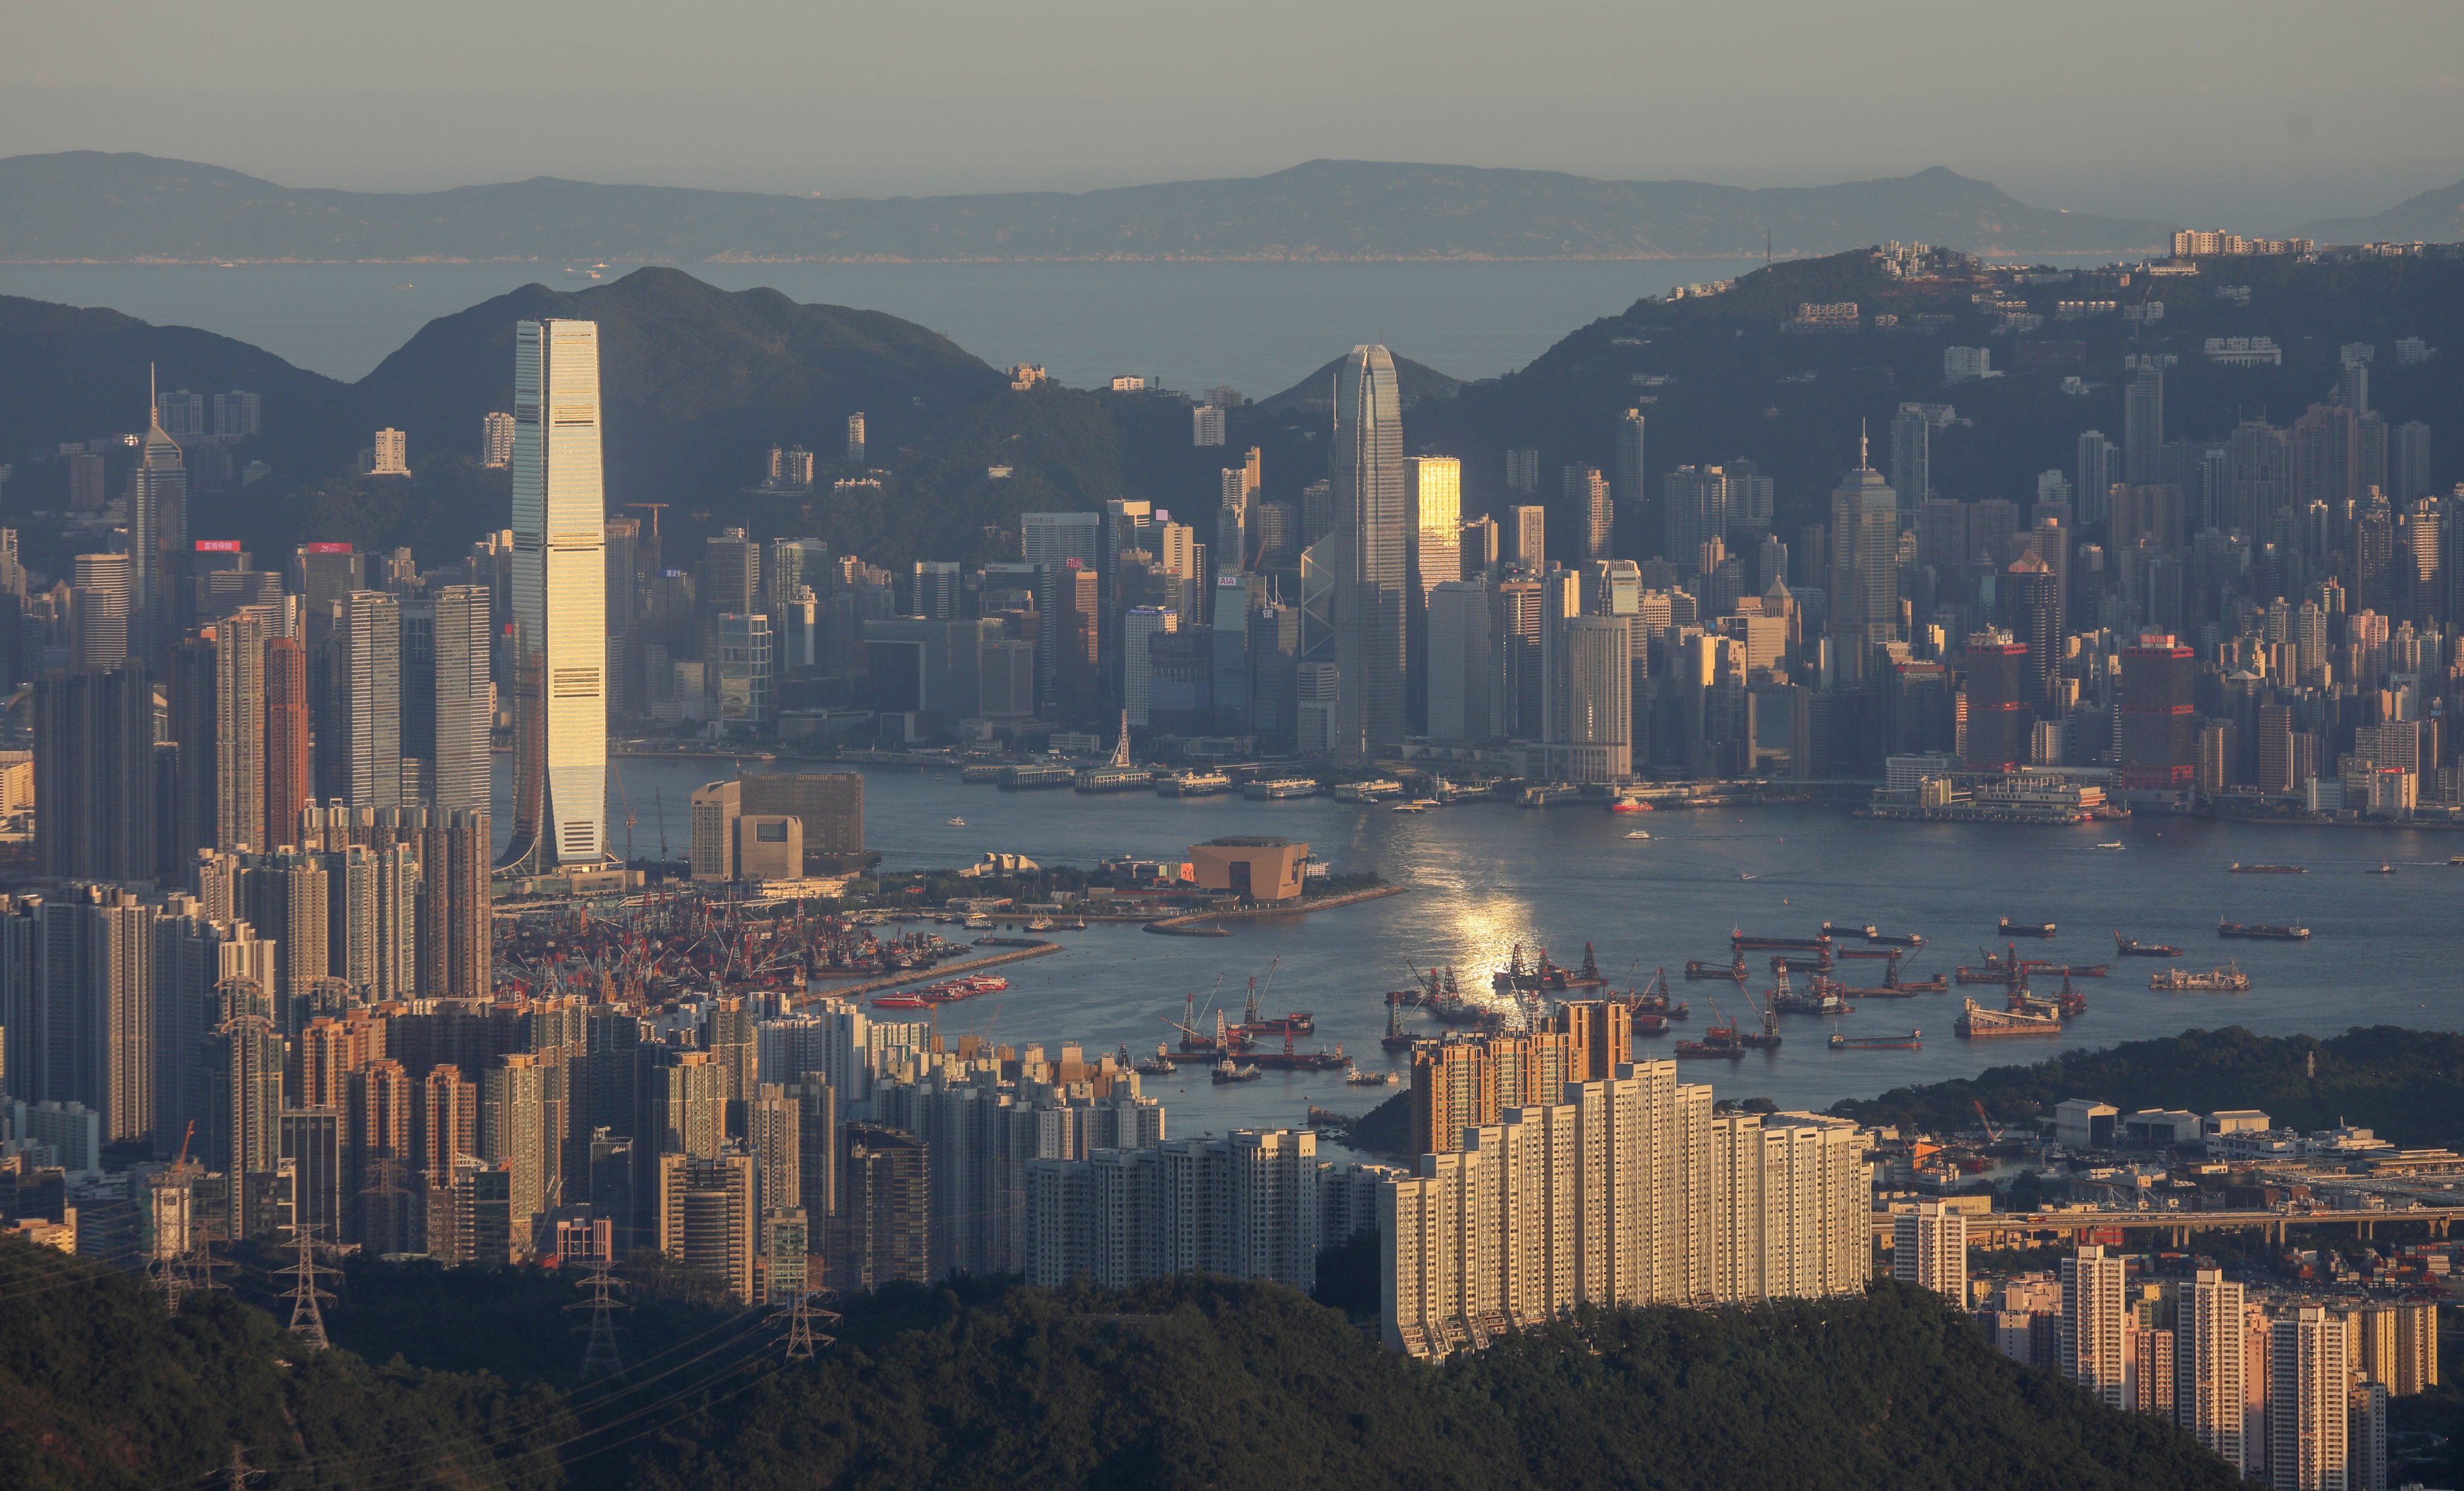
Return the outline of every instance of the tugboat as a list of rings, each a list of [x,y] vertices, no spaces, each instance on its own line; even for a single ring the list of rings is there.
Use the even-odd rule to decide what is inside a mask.
[[[1255,1064],[1237,1065],[1228,1056],[1218,1062],[1212,1070],[1212,1082],[1217,1085],[1236,1084],[1262,1080],[1264,1072]]]
[[[2124,937],[2116,931],[2114,934],[2118,955],[2163,958],[2180,957],[2184,955],[2181,948],[2160,943],[2144,943]]]
[[[1134,1069],[1139,1075],[1167,1077],[1176,1074],[1177,1065],[1168,1049],[1163,1043],[1159,1042],[1153,1057],[1135,1063]]]

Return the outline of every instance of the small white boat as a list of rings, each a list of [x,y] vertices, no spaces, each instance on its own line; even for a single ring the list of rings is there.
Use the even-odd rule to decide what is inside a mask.
[[[1628,832],[1624,837],[1628,840],[1650,840],[1652,836],[1647,831],[1641,830],[1636,830]]]
[[[1757,878],[1753,874],[1746,872],[1741,872],[1739,878],[1741,882],[1750,882]]]
[[[966,826],[966,821],[961,817],[953,817],[944,821],[946,825],[961,827]]]
[[[1404,814],[1422,814],[1430,811],[1431,803],[1416,800],[1395,803],[1390,808],[1391,812]]]
[[[2123,843],[2117,841],[2094,844],[2094,848],[2104,851],[2119,851],[2124,848]]]

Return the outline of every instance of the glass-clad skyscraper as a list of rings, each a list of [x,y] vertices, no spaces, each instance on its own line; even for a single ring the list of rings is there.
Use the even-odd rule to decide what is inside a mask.
[[[1339,684],[1333,754],[1341,760],[1365,763],[1378,748],[1399,745],[1405,734],[1406,546],[1411,518],[1397,378],[1392,357],[1382,344],[1355,345],[1337,372],[1331,483],[1340,558],[1334,566],[1333,619]]]
[[[514,830],[502,866],[537,869],[604,860],[607,851],[606,808],[605,528],[598,327],[587,320],[519,321],[516,330],[515,434],[512,466],[514,553],[513,608],[517,648],[517,770]]]

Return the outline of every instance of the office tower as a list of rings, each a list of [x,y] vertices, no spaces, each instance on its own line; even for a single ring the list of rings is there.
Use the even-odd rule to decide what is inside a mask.
[[[1121,625],[1123,658],[1122,669],[1122,699],[1131,726],[1144,726],[1150,723],[1154,673],[1151,641],[1154,637],[1178,631],[1178,616],[1170,609],[1152,606],[1133,606],[1124,613]]]
[[[1500,526],[1494,518],[1485,515],[1465,522],[1460,532],[1461,578],[1467,580],[1487,580],[1501,574],[1503,554]]]
[[[957,561],[916,560],[913,564],[912,614],[933,619],[948,619],[957,615],[962,590],[962,578]]]
[[[2060,577],[2047,560],[2035,553],[2021,554],[1997,579],[1997,608],[2001,625],[2026,651],[2025,690],[2029,705],[2034,708],[2050,701],[2057,679],[2063,640]]]
[[[1900,1282],[1940,1293],[1961,1308],[1968,1305],[1967,1235],[1965,1214],[1939,1199],[1918,1200],[1913,1210],[1894,1216],[1893,1276]]]
[[[869,1290],[900,1280],[923,1283],[932,1278],[929,1252],[930,1214],[929,1151],[925,1142],[911,1133],[874,1124],[850,1124],[843,1129],[839,1171],[839,1209],[828,1257],[831,1285],[843,1291]]]
[[[1661,531],[1661,525],[1652,521],[1645,469],[1645,448],[1646,417],[1639,407],[1626,409],[1618,416],[1614,432],[1614,496],[1633,530],[1647,536]]]
[[[269,1231],[281,1223],[275,1189],[279,1173],[284,1056],[282,1040],[273,1021],[262,1015],[243,1012],[224,1019],[209,1035],[203,1056],[207,1121],[198,1128],[196,1151],[209,1171],[220,1171],[228,1187],[224,1236],[237,1239]]]
[[[185,552],[187,546],[187,478],[181,448],[163,428],[158,417],[150,418],[131,480],[128,508],[128,650],[159,669],[168,641],[180,622],[179,592],[186,589]]]
[[[679,1263],[714,1278],[737,1304],[752,1304],[754,1287],[756,1167],[753,1156],[739,1151],[707,1156],[667,1152],[658,1156],[658,1248]]]
[[[2124,452],[2113,445],[2101,431],[2090,429],[2079,435],[2075,449],[2076,480],[2073,485],[2076,516],[2083,523],[2102,523],[2111,488],[2124,479]]]
[[[1542,588],[1536,580],[1505,581],[1490,589],[1492,645],[1497,656],[1500,693],[1497,708],[1502,732],[1511,738],[1537,740],[1543,732],[1545,695],[1543,644]]]
[[[2352,410],[2358,416],[2366,416],[2372,412],[2369,391],[2370,358],[2364,354],[2367,349],[2348,346],[2341,360],[2339,373],[2335,387],[2335,403]]]
[[[2189,1286],[2177,1292],[2174,1333],[2176,1372],[2174,1402],[2176,1422],[2238,1472],[2255,1469],[2245,1451],[2245,1317],[2243,1285],[2226,1281],[2221,1269],[2197,1269]]]
[[[510,412],[491,411],[483,415],[481,445],[483,464],[491,468],[508,467],[513,457],[516,438],[516,419]]]
[[[266,614],[250,608],[222,619],[213,629],[214,699],[210,763],[214,787],[212,846],[229,853],[274,847],[268,832],[278,818],[269,816],[267,730],[270,714],[267,670],[269,629]]]
[[[2165,440],[2165,373],[2160,367],[2145,364],[2136,370],[2124,391],[2124,428],[2122,481],[2137,486],[2161,482],[2161,454]]]
[[[2431,493],[2433,490],[2431,464],[2431,428],[2421,421],[2409,421],[2394,429],[2391,434],[2388,462],[2390,482],[2387,494],[2393,500],[2401,502]]]
[[[1439,584],[1428,597],[1427,735],[1440,741],[1476,741],[1496,738],[1501,733],[1497,716],[1500,684],[1487,585],[1476,581],[1453,581]]]
[[[1729,536],[1742,546],[1769,531],[1773,517],[1774,485],[1771,477],[1762,474],[1757,464],[1749,459],[1740,458],[1729,462],[1724,469],[1727,478],[1727,523]]]
[[[1419,603],[1425,606],[1438,584],[1460,579],[1463,573],[1461,552],[1461,462],[1453,457],[1414,457],[1410,462],[1413,513],[1411,529],[1412,550],[1408,558],[1411,580]]]
[[[1399,744],[1405,734],[1406,545],[1410,523],[1398,394],[1393,360],[1383,345],[1365,344],[1354,347],[1338,373],[1330,471],[1336,539],[1332,617],[1340,692],[1336,705],[1334,755],[1343,761],[1367,762],[1379,750]]]
[[[1559,616],[1544,603],[1545,695],[1545,738],[1553,779],[1580,783],[1617,782],[1631,775],[1631,647],[1628,625],[1623,617],[1590,615]]]
[[[1612,558],[1613,549],[1614,516],[1609,481],[1596,468],[1571,464],[1563,471],[1563,493],[1568,509],[1574,515],[1583,536],[1576,559],[1583,562]]]
[[[72,586],[75,667],[82,670],[108,669],[136,654],[132,647],[132,556],[124,554],[76,555]]]
[[[2041,691],[2028,680],[2029,649],[2008,631],[1989,630],[1969,635],[1961,664],[1967,679],[1967,717],[1965,764],[1969,771],[1994,773],[2009,772],[2032,760],[2030,735]]]
[[[1726,471],[1718,466],[1680,466],[1669,472],[1664,481],[1663,514],[1665,521],[1663,558],[1688,571],[1704,544],[1724,535],[1729,523],[1729,493]]]
[[[850,468],[862,469],[868,465],[866,416],[861,410],[847,416],[846,430],[847,435],[846,461]]]
[[[1099,576],[1107,597],[1117,597],[1119,582],[1119,556],[1125,552],[1141,546],[1145,529],[1149,526],[1153,508],[1150,502],[1118,498],[1107,500],[1101,517],[1101,547],[1097,556]],[[1040,562],[1032,552],[1025,555],[1028,562]]]
[[[2277,1491],[2343,1491],[2349,1486],[2349,1423],[2351,1376],[2346,1322],[2319,1305],[2303,1303],[2275,1316],[2270,1325],[2269,1377],[2266,1418],[2269,1442],[2267,1460],[2268,1484]]]
[[[490,804],[490,741],[494,700],[490,672],[492,632],[488,587],[477,585],[449,585],[436,591],[432,602],[434,679],[433,805],[444,813],[459,809],[486,811]]]
[[[808,854],[833,856],[861,855],[865,846],[865,804],[863,774],[850,771],[800,773],[749,771],[739,774],[742,812],[755,816],[789,815],[802,822],[803,842]]]
[[[33,685],[35,833],[35,872],[49,878],[116,882],[152,881],[158,866],[152,691],[145,668],[133,659],[103,670],[48,674]]]
[[[1535,496],[1539,490],[1539,451],[1535,449],[1509,449],[1506,453],[1506,486],[1509,492]]]
[[[1507,515],[1513,541],[1512,567],[1536,578],[1547,571],[1547,527],[1545,507],[1536,503],[1510,507]]]
[[[1834,673],[1842,683],[1856,685],[1866,679],[1875,648],[1899,639],[1898,493],[1863,461],[1831,495],[1831,556],[1828,631],[1834,643]]]
[[[2122,1257],[2108,1257],[2102,1246],[2083,1246],[2060,1261],[2061,1305],[2059,1370],[2064,1378],[2075,1382],[2114,1409],[2124,1408],[2125,1367],[2123,1338],[2128,1320],[2124,1300],[2124,1264]]]
[[[1930,439],[1932,417],[1922,405],[1903,404],[1890,424],[1890,485],[1903,500],[1914,506],[1934,494],[1930,478]]]
[[[762,613],[724,613],[716,618],[715,665],[717,670],[718,716],[722,722],[760,725],[774,718],[773,687],[773,641],[770,617]]]
[[[517,432],[513,477],[514,569],[513,621],[517,672],[517,725],[514,830],[504,862],[508,867],[599,862],[606,856],[606,741],[605,690],[604,509],[597,325],[583,320],[520,321],[516,332]]]
[[[2168,636],[2151,634],[2121,651],[2119,765],[2115,784],[2123,790],[2184,791],[2192,785],[2196,765],[2197,713],[2194,696],[2198,674],[2195,651]]]

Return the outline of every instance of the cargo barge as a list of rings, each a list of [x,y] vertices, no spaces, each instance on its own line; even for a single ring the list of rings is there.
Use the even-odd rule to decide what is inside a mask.
[[[2218,937],[2230,939],[2294,941],[2309,941],[2312,934],[2310,929],[2302,927],[2220,922],[2218,928]]]
[[[1955,1033],[1965,1040],[1998,1039],[2036,1036],[2060,1036],[2063,1022],[2058,1014],[2039,1014],[2024,1011],[1998,1011],[1984,1007],[1969,998],[1956,1022]]]
[[[1833,1051],[1921,1049],[1921,1030],[1913,1029],[1903,1036],[1882,1035],[1850,1037],[1835,1031],[1828,1039],[1828,1047]]]
[[[2142,957],[2169,958],[2185,955],[2181,948],[2159,943],[2144,943],[2124,937],[2116,931],[2114,934],[2118,955]]]
[[[2006,916],[1998,921],[1999,934],[2007,938],[2022,936],[2041,938],[2051,938],[2057,935],[2057,928],[2055,922],[2028,923],[2014,922]]]

